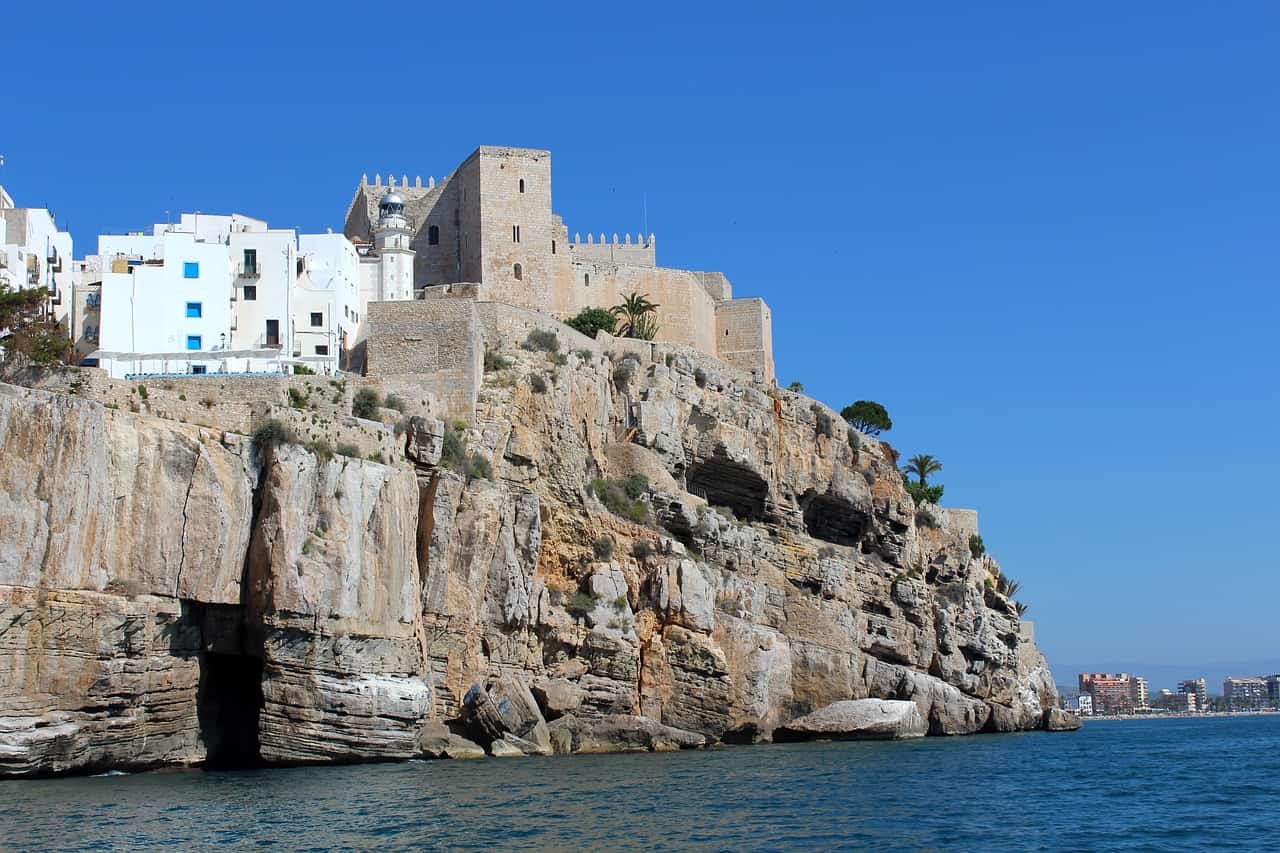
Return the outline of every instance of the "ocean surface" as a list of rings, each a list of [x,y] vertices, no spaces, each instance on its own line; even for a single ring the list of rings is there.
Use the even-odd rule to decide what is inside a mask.
[[[1280,839],[1280,716],[1190,720],[1094,721],[1075,733],[1033,733],[878,743],[804,744],[725,748],[683,753],[419,762],[359,766],[216,772],[190,771],[0,782],[0,848],[7,850],[230,849],[685,850],[1009,850],[1276,850]]]

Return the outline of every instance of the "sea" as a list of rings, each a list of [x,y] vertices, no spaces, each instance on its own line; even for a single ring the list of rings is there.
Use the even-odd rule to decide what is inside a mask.
[[[1274,850],[1280,848],[1280,715],[1255,717],[1090,721],[1078,733],[1032,733],[878,742],[819,743],[726,747],[680,753],[496,759],[233,771],[172,771],[0,782],[0,848],[7,850],[243,849],[320,850],[690,850],[1123,851]]]

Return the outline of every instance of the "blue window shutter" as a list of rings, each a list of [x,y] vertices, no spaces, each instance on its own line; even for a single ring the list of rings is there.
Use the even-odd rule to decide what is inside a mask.
[[[202,318],[202,303],[198,302],[188,302],[186,305],[186,316],[189,318]]]
[[[197,335],[187,335],[187,350],[195,350],[197,351],[202,349],[202,343],[201,336]]]
[[[191,279],[195,279],[199,278],[199,262],[184,262],[184,278]]]

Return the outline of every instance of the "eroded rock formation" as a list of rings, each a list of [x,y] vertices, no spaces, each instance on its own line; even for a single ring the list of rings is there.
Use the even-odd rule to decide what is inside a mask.
[[[888,445],[849,433],[833,413],[801,395],[764,389],[676,354],[650,359],[585,349],[557,358],[494,339],[514,364],[486,375],[474,419],[454,424],[423,398],[409,414],[401,458],[377,462],[286,445],[259,451],[245,435],[111,408],[73,395],[0,384],[0,774],[35,774],[202,763],[294,763],[505,754],[684,748],[717,741],[757,742],[863,699],[892,700],[899,730],[941,735],[1073,725],[1056,712],[1049,670],[1012,604],[995,592],[998,565],[971,552],[968,534],[906,496]],[[487,463],[490,474],[448,456],[451,443]],[[536,393],[526,376],[544,375],[546,392]]]

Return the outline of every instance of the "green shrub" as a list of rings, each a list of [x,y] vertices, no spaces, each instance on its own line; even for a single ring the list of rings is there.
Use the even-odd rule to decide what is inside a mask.
[[[313,453],[321,462],[328,462],[334,457],[334,449],[326,439],[317,439],[307,444],[307,449]]]
[[[447,469],[460,473],[467,473],[466,444],[464,437],[456,430],[446,430],[443,437],[441,459],[440,464]]]
[[[298,409],[305,409],[308,401],[308,395],[299,389],[291,386],[287,391],[288,404],[293,408]]]
[[[982,556],[985,552],[985,546],[982,537],[975,533],[969,535],[969,547],[972,557],[976,559]]]
[[[364,419],[376,419],[378,409],[380,405],[381,399],[378,393],[372,389],[366,387],[358,389],[353,397],[352,414],[356,417]]]
[[[557,352],[548,353],[548,359],[554,366],[565,366],[568,362],[568,356],[563,353]]]
[[[484,356],[484,372],[489,373],[509,369],[513,364],[512,360],[503,356],[497,352],[492,350],[486,350]]]
[[[381,452],[374,452],[367,457],[369,461],[376,462],[380,464],[385,464],[383,456]]]
[[[705,388],[707,383],[707,375],[704,369],[700,367],[695,369],[694,374],[694,378],[696,385],[700,388]]]
[[[827,412],[825,408],[815,403],[811,407],[811,412],[815,415],[816,430],[817,434],[826,436],[830,438],[835,438],[836,434],[835,425],[835,421]]]
[[[602,330],[611,335],[615,332],[617,317],[612,311],[604,308],[593,307],[583,309],[578,315],[566,321],[566,325],[587,336],[594,339],[598,332]]]
[[[926,503],[938,504],[944,492],[944,486],[940,485],[930,486],[924,486],[917,482],[907,480],[904,475],[904,487],[918,505]]]
[[[463,420],[455,420],[452,425],[454,430],[460,432],[464,432],[469,429],[469,425],[467,421]]]
[[[628,597],[624,594],[623,594],[616,597],[611,604],[614,610],[619,613],[623,612],[627,609],[629,604]]]
[[[529,384],[534,393],[541,394],[545,394],[548,388],[546,381],[541,374],[535,373],[529,373],[528,378]]]
[[[407,404],[405,400],[394,393],[386,395],[382,405],[386,408],[394,410],[403,414],[407,411]]]
[[[640,482],[633,477],[625,481],[597,479],[592,482],[592,490],[601,502],[613,513],[640,524],[647,523],[649,517],[648,506],[643,502],[632,498],[629,491],[635,491]],[[647,489],[647,479],[645,479],[643,488],[636,492],[636,498]]]
[[[594,358],[595,354],[589,349],[580,349],[575,351],[575,355],[576,355],[585,362],[591,362]]]
[[[472,480],[479,479],[492,479],[492,474],[491,465],[488,459],[480,453],[472,453],[468,458],[466,471],[468,479]]]
[[[632,558],[643,561],[652,556],[656,552],[653,546],[648,540],[637,540],[632,544],[631,551]]]
[[[930,510],[926,508],[922,508],[917,510],[915,518],[918,525],[931,528],[939,528],[939,522]]]
[[[607,560],[611,558],[613,554],[615,545],[614,541],[611,537],[603,536],[596,539],[592,545],[593,554],[597,560]]]
[[[859,460],[860,456],[861,443],[858,433],[850,427],[847,431],[847,438],[848,444],[852,451],[853,462],[856,464]]]
[[[252,437],[252,447],[260,461],[265,461],[267,454],[283,444],[290,443],[294,440],[291,432],[283,423],[276,419],[269,419],[260,426],[254,433]]]
[[[633,500],[638,499],[648,492],[650,483],[646,475],[637,473],[629,476],[623,482],[623,486],[627,496]]]
[[[621,363],[616,366],[612,374],[613,381],[618,387],[622,387],[628,384],[634,375],[637,363],[632,359],[624,359]]]
[[[308,366],[300,364],[293,365],[293,374],[298,375],[316,375],[316,371]]]
[[[598,600],[596,596],[585,592],[580,591],[569,601],[564,605],[566,610],[572,615],[580,618],[586,615],[595,609]]]
[[[522,347],[530,351],[557,352],[560,346],[557,334],[553,331],[537,329],[530,331]]]
[[[148,399],[148,388],[144,385],[138,385],[137,390],[138,396],[144,401]]]
[[[351,443],[339,443],[336,448],[336,453],[345,457],[360,458],[361,455],[359,447]]]
[[[796,393],[803,393],[805,387],[802,382],[794,381],[787,386],[787,390]]]

